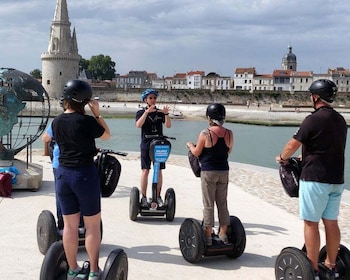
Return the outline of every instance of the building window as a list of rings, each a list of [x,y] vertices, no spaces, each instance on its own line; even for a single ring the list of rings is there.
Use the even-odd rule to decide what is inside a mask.
[[[47,85],[50,85],[50,80],[47,80]]]

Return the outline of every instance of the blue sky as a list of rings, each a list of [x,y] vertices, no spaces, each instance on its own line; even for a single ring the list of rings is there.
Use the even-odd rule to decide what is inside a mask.
[[[293,48],[293,52],[297,57],[298,71],[326,72],[328,68],[342,67],[350,68],[350,16],[350,1],[342,0],[292,0],[199,0],[67,0],[71,28],[76,27],[79,52],[85,60],[99,54],[109,55],[116,64],[117,73],[124,74],[132,70],[145,70],[149,72],[155,72],[160,76],[171,76],[179,72],[187,72],[193,70],[202,70],[207,73],[214,72],[226,76],[232,76],[236,67],[256,67],[258,74],[271,73],[275,69],[280,69],[283,55],[287,53],[289,43]],[[54,15],[56,0],[0,0],[0,67],[11,67],[28,73],[36,68],[41,69],[40,53],[47,51],[50,26]]]

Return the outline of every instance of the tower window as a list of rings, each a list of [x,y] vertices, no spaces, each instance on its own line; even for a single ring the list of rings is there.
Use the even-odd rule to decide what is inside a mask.
[[[62,72],[60,72],[60,76],[62,76]]]
[[[47,80],[47,85],[50,85],[50,80]]]

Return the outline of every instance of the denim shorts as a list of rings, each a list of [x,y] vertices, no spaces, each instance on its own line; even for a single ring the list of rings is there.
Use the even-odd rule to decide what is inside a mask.
[[[56,190],[61,209],[63,215],[68,215],[80,212],[84,216],[92,216],[98,214],[101,210],[101,198],[100,183],[96,167],[95,165],[85,166],[87,167],[77,167],[71,168],[58,166],[55,173],[56,179]]]
[[[339,213],[341,198],[344,188],[344,184],[331,184],[300,180],[299,199],[299,210],[301,219],[313,222],[319,222],[321,218],[332,220],[337,220]]]

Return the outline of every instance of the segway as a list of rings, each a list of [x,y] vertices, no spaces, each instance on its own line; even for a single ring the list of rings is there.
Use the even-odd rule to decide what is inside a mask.
[[[276,260],[275,267],[275,274],[276,280],[287,279],[291,280],[304,279],[315,279],[315,273],[311,264],[306,254],[305,247],[301,250],[294,247],[288,247],[284,248],[278,256]],[[319,280],[332,280],[337,279],[350,280],[350,252],[345,246],[341,245],[338,250],[338,255],[336,261],[336,272],[332,271],[325,267],[323,263],[326,258],[327,254],[325,245],[321,250],[319,256]]]
[[[96,167],[97,167],[101,185],[101,197],[109,197],[116,189],[121,173],[121,165],[117,158],[110,155],[111,154],[126,156],[128,153],[120,152],[115,152],[111,150],[104,149],[100,149],[97,157],[95,161]],[[55,242],[62,239],[63,229],[63,219],[59,209],[58,211],[57,224],[54,216],[50,210],[43,210],[40,214],[37,221],[37,241],[40,252],[45,255],[50,246]],[[79,246],[85,246],[85,229],[82,217],[81,219],[79,229]],[[102,240],[103,227],[102,220],[101,223],[101,238]],[[59,208],[58,204],[57,208]]]
[[[40,276],[39,280],[67,280],[68,264],[67,259],[64,250],[62,241],[57,241],[52,244],[45,256],[41,267]],[[109,255],[105,263],[100,280],[116,280],[114,279],[126,280],[128,275],[128,259],[126,253],[121,249],[114,249]],[[90,272],[90,265],[89,261],[85,261],[82,266],[82,269],[79,274],[84,275],[83,278],[78,279],[85,279],[87,280]]]
[[[212,238],[212,245],[207,245],[206,238],[203,226],[196,220],[191,218],[185,219],[180,228],[179,235],[179,242],[180,250],[185,260],[191,263],[196,263],[204,256],[210,256],[225,255],[231,258],[238,258],[243,254],[246,244],[246,236],[244,228],[240,220],[234,216],[230,216],[230,225],[228,226],[227,235],[229,243],[226,244],[219,239],[219,232],[216,233],[215,229],[213,227]]]
[[[167,189],[165,195],[164,205],[158,205],[157,198],[157,192],[158,180],[160,169],[160,164],[166,162],[170,154],[171,148],[171,143],[166,139],[171,139],[175,140],[176,138],[172,137],[155,135],[149,136],[146,135],[147,138],[154,138],[150,144],[150,157],[153,163],[152,195],[152,196],[148,201],[148,205],[144,207],[141,206],[139,189],[137,187],[133,187],[130,194],[129,209],[129,216],[130,220],[135,221],[139,213],[142,216],[165,216],[167,221],[173,221],[175,214],[176,202],[175,191],[171,188]]]

